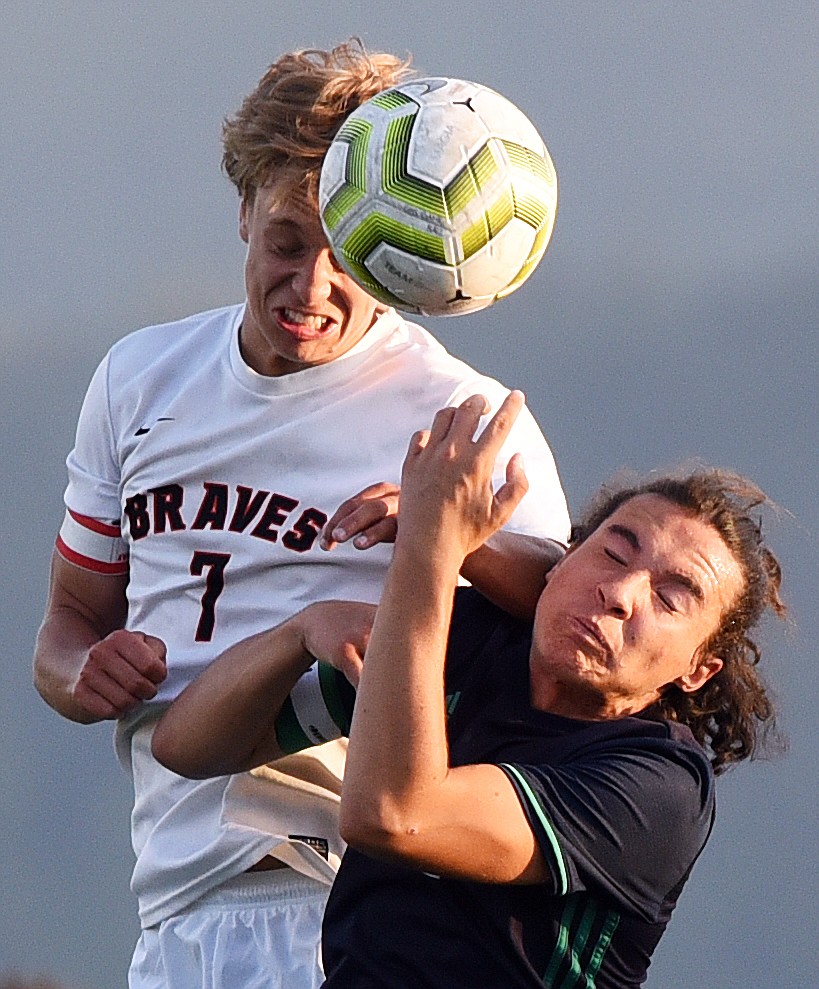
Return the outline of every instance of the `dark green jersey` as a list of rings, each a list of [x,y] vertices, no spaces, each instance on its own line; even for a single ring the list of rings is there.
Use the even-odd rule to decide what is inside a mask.
[[[528,661],[531,630],[493,607],[474,591],[459,591],[448,651],[446,685],[451,763],[458,765],[488,762],[502,767],[513,784],[553,877],[550,885],[485,884],[440,878],[379,861],[352,850],[346,852],[325,916],[323,944],[327,989],[364,989],[368,987],[475,989],[549,986],[564,989],[633,989],[643,983],[652,953],[666,925],[684,883],[709,834],[713,815],[713,776],[705,754],[684,726],[643,717],[604,722],[573,721],[530,708]]]

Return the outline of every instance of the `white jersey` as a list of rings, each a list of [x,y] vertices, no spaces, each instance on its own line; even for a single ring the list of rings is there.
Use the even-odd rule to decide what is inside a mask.
[[[119,524],[128,559],[128,627],[156,636],[167,644],[168,675],[156,699],[117,726],[118,752],[135,780],[132,838],[137,859],[133,880],[144,927],[156,923],[271,852],[303,873],[330,883],[343,847],[335,828],[345,747],[337,741],[255,773],[193,782],[164,771],[150,755],[150,736],[158,714],[196,674],[233,643],[275,625],[313,601],[335,598],[377,602],[392,550],[388,544],[358,551],[347,542],[326,553],[317,544],[321,527],[342,501],[375,481],[399,482],[401,466],[412,432],[429,427],[435,412],[480,391],[496,410],[508,390],[451,356],[428,332],[389,309],[347,354],[331,362],[279,377],[259,376],[241,358],[238,336],[244,309],[240,304],[132,333],[113,347],[96,372],[83,405],[75,447],[68,458],[67,508],[72,515]],[[524,408],[497,462],[497,481],[501,484],[510,454],[522,451],[530,488],[507,528],[566,542],[570,522],[552,454],[530,413]]]

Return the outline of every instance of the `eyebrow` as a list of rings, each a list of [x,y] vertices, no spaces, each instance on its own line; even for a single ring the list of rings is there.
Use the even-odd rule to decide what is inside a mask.
[[[689,575],[675,570],[666,575],[688,590],[698,602],[704,601],[705,596],[701,585]],[[633,529],[618,523],[613,523],[608,527],[608,531],[624,539],[635,551],[640,551],[641,545],[637,534]]]
[[[677,583],[685,588],[690,592],[697,602],[702,603],[705,598],[704,591],[698,582],[688,575],[680,572],[673,572],[668,575]]]
[[[640,543],[637,535],[635,531],[623,525],[616,523],[612,523],[608,528],[610,532],[625,539],[634,550],[640,550]]]

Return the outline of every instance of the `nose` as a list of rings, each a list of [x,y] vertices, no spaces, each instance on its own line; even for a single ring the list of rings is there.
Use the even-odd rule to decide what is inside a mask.
[[[598,583],[597,594],[605,614],[621,619],[627,619],[632,615],[641,595],[645,592],[646,576],[639,573],[632,572],[616,575],[610,575]]]
[[[300,300],[308,307],[318,305],[326,301],[329,297],[332,290],[332,279],[335,269],[329,247],[306,254],[301,257],[292,277],[292,285]]]

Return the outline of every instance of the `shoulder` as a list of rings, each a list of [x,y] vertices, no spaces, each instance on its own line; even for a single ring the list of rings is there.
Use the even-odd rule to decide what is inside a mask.
[[[714,818],[714,779],[705,752],[672,723],[628,717],[618,721],[576,724],[574,728],[559,726],[537,757],[502,764],[561,892],[588,890],[602,893],[650,923],[666,915],[709,836]]]
[[[588,794],[596,793],[605,803],[612,821],[623,818],[632,827],[635,821],[651,822],[664,831],[694,826],[694,832],[708,830],[713,813],[715,796],[713,771],[705,751],[684,727],[662,719],[630,717],[611,721],[578,723],[550,747],[546,757],[519,768],[535,789],[543,793],[573,793],[579,789]]]
[[[642,788],[652,785],[652,779],[658,787],[666,788],[675,780],[684,789],[691,786],[706,803],[712,795],[713,774],[707,754],[686,726],[659,717],[641,716],[592,723],[574,736],[574,748],[567,760],[575,764],[618,766],[622,782],[630,781]]]
[[[115,435],[120,433],[121,419],[124,414],[126,429],[131,417],[145,415],[154,404],[166,402],[168,398],[179,394],[186,381],[201,373],[206,366],[229,366],[231,334],[240,322],[244,309],[243,304],[196,314],[170,322],[145,326],[126,335],[113,344],[97,367],[86,392],[81,419],[97,427],[100,421],[109,421]]]
[[[640,816],[648,806],[653,817],[671,819],[686,806],[686,818],[710,815],[714,799],[714,776],[707,754],[685,727],[663,719],[633,717],[597,722],[572,721],[536,711],[533,715],[543,734],[543,744],[521,759],[517,775],[528,779],[533,789],[542,793],[571,792],[578,788],[587,793],[607,794],[605,801],[609,812],[614,813],[615,806],[630,807],[633,814]]]
[[[166,353],[178,351],[192,345],[198,346],[205,337],[214,338],[223,333],[228,333],[241,317],[244,305],[235,305],[197,313],[172,321],[149,325],[129,333],[114,344],[109,351],[109,361],[113,366],[137,359],[140,364],[159,359]]]
[[[103,364],[106,368],[107,386],[112,395],[121,395],[135,390],[146,399],[153,387],[160,387],[165,379],[169,387],[191,373],[199,372],[206,361],[228,361],[231,334],[240,321],[244,309],[243,304],[199,313],[169,322],[145,326],[126,335],[112,346]]]
[[[395,362],[395,368],[401,367],[404,371],[446,393],[449,399],[462,393],[464,398],[479,390],[487,394],[491,401],[499,403],[508,391],[500,382],[480,371],[452,353],[430,332],[419,324],[406,319],[394,311],[390,311],[382,319],[389,320],[392,332],[383,342],[382,360]]]

